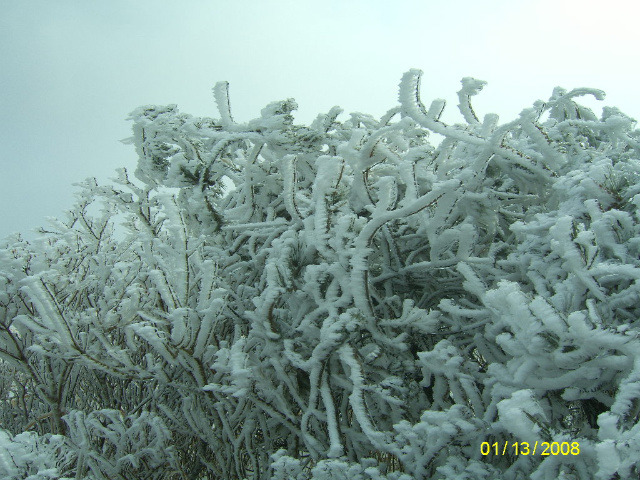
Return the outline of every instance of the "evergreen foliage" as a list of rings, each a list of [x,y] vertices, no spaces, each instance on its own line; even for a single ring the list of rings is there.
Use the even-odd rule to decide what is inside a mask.
[[[632,478],[640,472],[640,134],[633,120],[614,108],[604,108],[601,118],[575,100],[580,95],[604,96],[598,89],[556,90],[547,102],[538,101],[512,121],[501,125],[494,113],[479,119],[470,102],[485,83],[466,77],[458,94],[464,124],[447,125],[440,120],[445,101],[435,100],[425,108],[419,94],[420,71],[410,70],[401,79],[398,105],[379,120],[358,112],[341,121],[338,106],[308,126],[294,124],[292,99],[268,104],[257,119],[240,124],[233,120],[226,81],[213,88],[221,119],[197,118],[179,112],[175,105],[141,107],[130,114],[139,161],[134,180],[122,169],[113,185],[102,186],[89,179],[81,186],[76,207],[32,243],[11,237],[0,250],[0,476],[9,479],[253,479],[257,480],[582,479]],[[577,442],[579,455],[516,454],[514,442]],[[482,442],[501,448],[483,455]],[[444,138],[439,144],[430,140],[432,132]]]

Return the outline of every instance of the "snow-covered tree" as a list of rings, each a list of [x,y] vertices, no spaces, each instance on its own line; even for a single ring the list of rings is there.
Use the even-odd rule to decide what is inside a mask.
[[[0,323],[2,459],[15,458],[6,475],[15,475],[30,458],[40,459],[33,478],[327,479],[414,479],[627,478],[640,473],[640,284],[640,133],[633,120],[614,108],[604,107],[601,118],[575,100],[580,95],[604,96],[593,89],[555,90],[547,102],[538,101],[512,121],[501,125],[495,113],[479,118],[469,102],[485,83],[466,77],[458,94],[463,124],[442,123],[443,100],[423,106],[419,92],[420,71],[410,70],[401,80],[398,105],[379,120],[357,112],[342,120],[337,106],[308,126],[294,124],[292,99],[268,104],[257,119],[241,124],[233,119],[226,82],[213,88],[220,119],[196,118],[179,112],[175,106],[145,106],[132,112],[133,142],[140,157],[134,180],[123,169],[110,187],[84,182],[75,208],[33,245],[14,237],[0,252]],[[564,447],[564,454],[544,455],[541,441]]]

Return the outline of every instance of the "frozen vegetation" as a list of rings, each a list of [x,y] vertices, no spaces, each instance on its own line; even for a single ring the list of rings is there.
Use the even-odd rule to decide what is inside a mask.
[[[576,101],[582,95],[604,96],[597,89],[555,90],[548,102],[538,101],[512,121],[500,124],[495,113],[479,118],[469,102],[485,83],[465,77],[459,95],[462,124],[448,125],[439,120],[445,103],[437,99],[425,108],[419,94],[420,71],[411,70],[401,78],[398,105],[380,119],[358,113],[345,116],[337,106],[307,127],[293,123],[294,100],[270,103],[255,121],[234,122],[225,82],[213,88],[220,119],[195,118],[169,106],[144,106],[132,112],[133,142],[140,158],[134,178],[123,169],[112,186],[87,180],[78,192],[77,205],[33,242],[10,237],[0,250],[0,477],[4,479],[181,480],[356,480],[629,479],[640,475],[640,133],[633,120],[615,108],[605,107],[600,118]],[[431,132],[444,140],[430,143]]]

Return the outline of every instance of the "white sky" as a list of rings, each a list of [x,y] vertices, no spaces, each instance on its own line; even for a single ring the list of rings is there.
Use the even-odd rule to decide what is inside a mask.
[[[261,108],[271,101],[294,97],[299,105],[295,123],[308,123],[335,105],[378,116],[397,104],[397,86],[403,73],[412,67],[424,70],[421,93],[426,104],[436,97],[448,99],[445,120],[458,121],[456,95],[461,77],[472,76],[489,82],[473,104],[478,115],[494,112],[507,122],[538,99],[547,100],[554,86],[600,88],[607,92],[606,102],[583,101],[600,114],[602,105],[615,105],[633,118],[640,118],[640,96],[637,89],[640,67],[637,24],[640,3],[632,1],[558,0],[323,0],[240,0],[178,1],[124,0],[97,1],[77,0],[0,0],[0,238],[18,230],[31,239],[30,231],[73,205],[74,183],[93,175],[104,184],[122,165],[134,171],[137,159],[133,147],[118,141],[131,135],[127,114],[139,105],[177,103],[181,112],[218,117],[210,89],[216,81],[229,80],[233,118],[243,122],[258,116]]]

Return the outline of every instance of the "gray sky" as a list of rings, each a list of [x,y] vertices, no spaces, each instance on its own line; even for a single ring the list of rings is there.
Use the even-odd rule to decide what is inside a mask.
[[[252,120],[271,101],[294,97],[299,105],[295,123],[307,123],[334,106],[379,116],[397,103],[397,86],[403,73],[412,67],[424,70],[421,92],[426,104],[434,98],[447,98],[446,121],[459,121],[455,99],[461,77],[472,76],[489,82],[474,104],[477,114],[498,113],[505,122],[538,99],[548,99],[554,86],[600,88],[607,92],[606,102],[583,101],[600,113],[602,105],[615,105],[633,118],[640,118],[640,94],[635,90],[640,71],[636,22],[640,8],[632,1],[558,0],[392,0],[300,0],[176,1],[0,0],[0,238],[18,231],[33,239],[32,229],[47,223],[45,217],[59,216],[73,204],[74,183],[93,175],[104,184],[120,166],[135,169],[136,157],[133,146],[118,141],[131,135],[127,114],[139,105],[177,103],[181,112],[218,117],[210,89],[216,81],[229,80],[233,116],[240,121]]]

